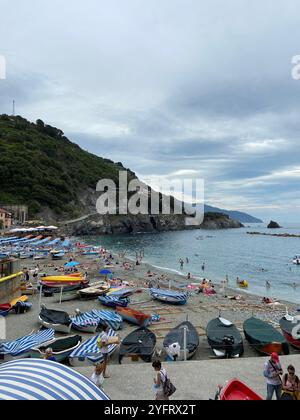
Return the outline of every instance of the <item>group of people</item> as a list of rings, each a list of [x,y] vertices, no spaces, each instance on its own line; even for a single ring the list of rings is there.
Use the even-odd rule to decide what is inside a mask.
[[[264,376],[267,381],[267,400],[272,400],[274,394],[275,392],[277,400],[300,400],[300,382],[293,365],[289,365],[285,374],[283,374],[283,371],[279,357],[277,353],[272,353],[270,359],[265,363],[264,370]]]

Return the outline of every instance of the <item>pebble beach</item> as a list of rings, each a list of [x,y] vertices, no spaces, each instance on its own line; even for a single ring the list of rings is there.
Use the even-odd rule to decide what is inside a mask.
[[[217,294],[209,296],[192,292],[187,304],[183,306],[174,306],[162,303],[151,298],[147,284],[149,280],[148,274],[149,270],[153,275],[152,280],[159,279],[160,288],[171,288],[175,290],[182,290],[183,277],[152,266],[142,261],[137,265],[122,254],[112,256],[110,261],[113,266],[112,271],[114,279],[121,279],[134,287],[137,291],[131,298],[130,307],[148,314],[156,314],[160,315],[160,321],[152,324],[150,328],[157,336],[157,352],[164,361],[163,340],[170,329],[188,319],[196,328],[200,337],[200,345],[193,360],[207,360],[215,358],[206,339],[206,326],[210,320],[221,315],[235,324],[242,331],[243,322],[253,315],[270,323],[277,328],[279,319],[285,314],[287,308],[291,314],[296,313],[297,306],[289,302],[279,301],[274,305],[267,305],[262,302],[262,297],[253,295],[242,290],[237,290],[232,279],[226,286],[214,283]],[[66,254],[64,261],[53,261],[49,258],[40,261],[22,260],[22,268],[34,271],[38,264],[40,273],[44,273],[50,276],[64,274],[57,271],[71,258],[81,263],[77,271],[87,272],[91,284],[102,279],[99,275],[99,271],[107,264],[107,258],[110,252],[105,255],[89,257],[75,251]],[[39,294],[29,296],[29,301],[34,305],[30,311],[22,315],[16,315],[12,314],[7,317],[7,339],[12,340],[16,339],[40,328],[38,320],[39,308]],[[75,315],[76,310],[83,312],[95,309],[105,309],[98,300],[75,300],[59,302],[59,293],[51,297],[42,297],[42,303],[49,309],[54,309],[64,311],[71,315]],[[124,322],[123,328],[117,332],[121,340],[137,327]],[[245,342],[245,353],[243,357],[255,357],[259,355]],[[118,350],[112,357],[110,363],[118,364]],[[91,334],[80,333],[84,340],[90,338]],[[128,358],[124,358],[123,363],[137,363]],[[128,263],[131,269],[124,269],[123,263]],[[291,348],[291,355],[298,352]],[[76,330],[72,330],[72,334],[77,334]],[[30,281],[34,284],[31,275]]]

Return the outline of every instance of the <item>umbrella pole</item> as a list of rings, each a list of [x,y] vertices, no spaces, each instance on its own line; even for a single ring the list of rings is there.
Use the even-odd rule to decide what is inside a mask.
[[[39,303],[39,309],[41,309],[42,294],[43,285],[41,284],[40,283],[40,288]]]
[[[184,361],[187,361],[187,328],[185,325],[183,329],[184,329]]]
[[[59,305],[60,304],[62,303],[63,287],[64,286],[61,286],[60,299]]]

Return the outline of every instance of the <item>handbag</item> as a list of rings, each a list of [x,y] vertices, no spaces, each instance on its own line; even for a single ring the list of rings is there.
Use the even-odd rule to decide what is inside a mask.
[[[165,377],[165,381],[163,383],[163,391],[165,396],[168,397],[172,396],[176,391],[176,388],[167,376],[161,371],[161,372],[164,376]]]

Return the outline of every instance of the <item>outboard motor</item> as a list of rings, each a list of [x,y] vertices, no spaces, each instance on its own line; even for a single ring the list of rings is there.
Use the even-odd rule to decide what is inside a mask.
[[[235,342],[234,341],[234,337],[229,335],[225,336],[224,337],[223,342],[225,349],[225,358],[232,358],[233,356],[233,347]]]

